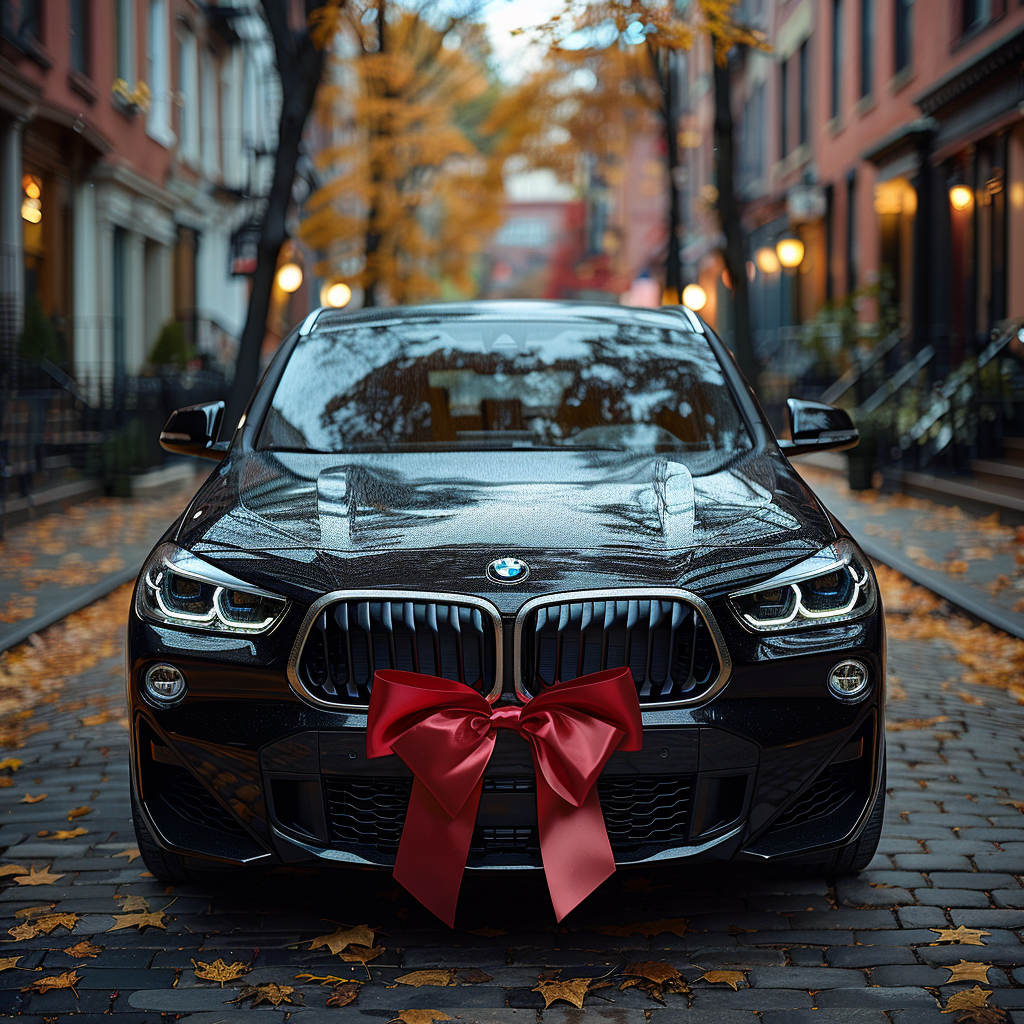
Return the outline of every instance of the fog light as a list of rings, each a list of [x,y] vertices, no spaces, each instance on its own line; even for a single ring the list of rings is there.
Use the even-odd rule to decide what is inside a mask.
[[[147,696],[157,703],[166,705],[176,702],[182,698],[186,691],[186,681],[181,671],[173,665],[163,663],[151,666],[147,671],[144,678],[144,688]]]
[[[856,699],[864,695],[869,685],[870,677],[868,666],[859,660],[844,660],[833,667],[828,676],[828,686],[835,697],[846,700]]]

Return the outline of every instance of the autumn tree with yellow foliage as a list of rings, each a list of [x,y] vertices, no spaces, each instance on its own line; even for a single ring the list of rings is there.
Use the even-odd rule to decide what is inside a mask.
[[[474,259],[502,221],[502,161],[496,141],[515,114],[504,108],[498,117],[487,116],[497,85],[487,74],[488,49],[483,27],[472,20],[473,7],[442,15],[437,4],[424,3],[417,8],[375,0],[365,0],[345,6],[346,25],[337,35],[331,67],[322,86],[316,112],[327,141],[316,160],[323,183],[306,202],[299,236],[320,255],[315,270],[323,277],[339,276],[363,289],[366,307],[386,302],[411,303],[441,295],[444,290],[472,294]]]
[[[607,168],[623,160],[631,135],[653,125],[664,134],[667,194],[666,225],[667,232],[666,289],[679,302],[682,287],[680,249],[680,189],[675,171],[680,167],[677,80],[673,58],[702,40],[713,49],[715,60],[715,163],[718,192],[717,208],[726,242],[722,254],[733,285],[736,357],[752,383],[758,376],[750,332],[745,246],[734,187],[734,151],[728,54],[738,46],[766,48],[764,36],[737,20],[738,0],[694,0],[684,7],[673,0],[567,0],[562,10],[537,30],[548,46],[544,67],[524,89],[531,88],[548,98],[537,101],[537,109],[552,112],[554,116],[530,141],[527,158],[569,174],[580,153],[590,154]]]

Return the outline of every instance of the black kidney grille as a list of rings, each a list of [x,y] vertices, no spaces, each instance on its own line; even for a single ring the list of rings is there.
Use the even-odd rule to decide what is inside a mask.
[[[317,616],[307,636],[298,668],[302,681],[312,694],[331,703],[368,703],[375,669],[397,669],[434,675],[464,683],[487,695],[494,685],[496,664],[495,627],[492,619],[474,606],[414,600],[347,600],[326,606]]]
[[[771,832],[812,821],[825,816],[835,811],[856,789],[853,774],[853,762],[835,764],[826,769],[772,825]]]
[[[629,666],[642,703],[656,703],[697,696],[718,678],[720,665],[713,638],[701,614],[687,602],[676,599],[622,599],[573,602],[540,606],[528,615],[522,632],[523,683],[532,696],[555,684],[603,669]]]
[[[680,845],[686,843],[691,811],[693,776],[654,775],[623,778],[601,778],[598,783],[598,792],[612,848],[624,850],[650,844]],[[332,844],[372,846],[382,853],[392,853],[398,849],[412,785],[409,779],[368,779],[348,777],[324,776]],[[480,854],[503,851],[540,851],[535,826],[478,827],[474,831],[471,849]],[[484,792],[535,792],[535,780],[486,778]]]

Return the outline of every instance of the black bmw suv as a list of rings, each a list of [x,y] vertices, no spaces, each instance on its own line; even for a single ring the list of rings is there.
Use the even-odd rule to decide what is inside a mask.
[[[460,680],[496,704],[523,704],[549,688],[601,669],[629,666],[643,715],[643,750],[613,754],[596,787],[617,864],[690,859],[792,861],[833,873],[863,869],[878,845],[884,801],[884,627],[876,583],[869,561],[788,463],[788,454],[857,443],[847,414],[817,403],[790,401],[791,440],[777,440],[725,346],[697,317],[681,307],[647,310],[550,302],[480,303],[355,311],[317,310],[282,344],[229,441],[220,441],[223,403],[178,411],[160,436],[165,447],[220,462],[152,553],[136,585],[127,638],[134,820],[144,861],[156,877],[176,881],[215,865],[312,862],[388,867],[394,863],[413,778],[398,757],[366,760],[367,709],[375,670],[402,669]],[[534,770],[525,740],[503,730],[487,770],[469,858],[470,868],[539,868]]]

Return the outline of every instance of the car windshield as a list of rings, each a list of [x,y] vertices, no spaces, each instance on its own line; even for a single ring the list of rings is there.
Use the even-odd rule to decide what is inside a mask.
[[[334,453],[376,451],[579,447],[644,452],[676,452],[705,471],[752,443],[715,354],[705,338],[693,332],[641,322],[588,319],[561,321],[413,317],[400,321],[363,322],[315,332],[297,341],[276,390],[257,445],[265,449]]]

